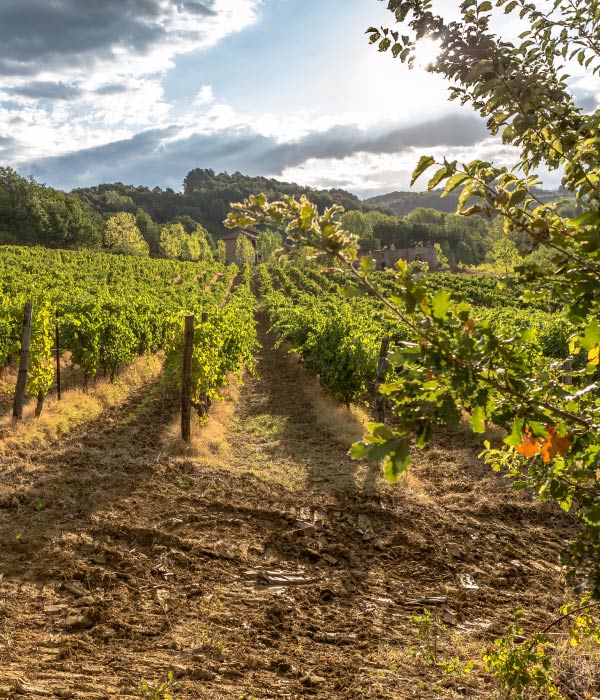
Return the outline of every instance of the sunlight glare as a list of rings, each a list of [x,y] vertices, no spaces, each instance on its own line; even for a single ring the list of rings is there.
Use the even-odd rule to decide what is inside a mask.
[[[441,41],[438,39],[434,39],[426,38],[417,43],[415,50],[415,66],[426,69],[437,60],[440,51]]]

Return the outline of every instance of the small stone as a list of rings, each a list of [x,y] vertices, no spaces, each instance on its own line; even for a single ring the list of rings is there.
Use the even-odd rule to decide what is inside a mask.
[[[75,582],[64,582],[62,585],[62,589],[74,595],[79,598],[82,598],[88,595],[88,591],[87,591],[79,584]]]
[[[215,679],[216,675],[215,673],[205,668],[197,667],[189,674],[192,679],[196,680],[207,681],[211,681]]]
[[[315,676],[307,674],[300,679],[300,683],[305,687],[316,687],[320,685],[325,682],[324,678],[319,676]]]
[[[452,626],[456,626],[459,621],[459,615],[453,611],[447,610],[442,610],[442,621],[447,624]]]
[[[468,590],[474,591],[479,589],[479,586],[475,582],[472,576],[468,574],[460,574],[460,584],[463,589]]]
[[[300,520],[296,520],[295,525],[297,529],[304,531],[305,536],[310,536],[314,535],[316,531],[315,526],[311,523],[304,521]]]
[[[454,543],[449,543],[446,548],[446,552],[451,556],[455,558],[462,558],[463,556],[462,552],[458,544]]]

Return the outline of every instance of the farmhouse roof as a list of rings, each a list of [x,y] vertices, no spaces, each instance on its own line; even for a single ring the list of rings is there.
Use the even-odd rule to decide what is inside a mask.
[[[255,240],[259,238],[257,235],[245,229],[239,229],[234,231],[221,239],[225,241],[230,240],[237,240],[243,233],[247,238]]]

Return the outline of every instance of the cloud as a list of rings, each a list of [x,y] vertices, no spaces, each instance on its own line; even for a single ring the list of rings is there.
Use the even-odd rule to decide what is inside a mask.
[[[13,136],[23,147],[13,152],[14,165],[92,148],[118,140],[127,139],[152,127],[168,127],[174,122],[171,113],[174,106],[165,100],[163,82],[166,72],[173,67],[177,56],[215,45],[225,37],[242,30],[256,21],[258,8],[263,0],[61,0],[1,0],[0,5],[0,30],[2,87],[0,91],[0,136]],[[205,105],[212,99],[207,87],[198,97]],[[198,102],[192,106],[192,112],[200,106]]]
[[[78,97],[82,94],[82,90],[76,85],[61,82],[41,81],[34,81],[18,87],[14,87],[10,91],[13,95],[39,100],[67,100]]]
[[[188,11],[197,14],[205,16],[215,16],[215,11],[209,7],[204,3],[193,0],[187,0],[187,1],[178,3],[178,8],[182,11]]]
[[[412,147],[398,153],[376,154],[364,152],[355,154],[342,159],[311,159],[297,166],[284,169],[282,179],[319,188],[341,187],[362,197],[368,197],[400,190],[409,190],[412,174],[421,155],[431,155],[439,160],[446,158],[465,163],[477,158],[509,167],[518,160],[518,154],[513,148],[503,145],[498,137],[489,137],[472,145],[458,146],[449,146],[445,145],[421,147]],[[413,190],[421,190],[427,180],[426,176],[418,181]]]
[[[102,96],[107,95],[116,95],[126,93],[132,89],[127,85],[122,83],[120,84],[109,84],[99,87],[94,90],[94,94]]]
[[[23,83],[24,77],[41,76],[39,80],[47,80],[50,74],[65,74],[83,79],[94,78],[94,71],[119,75],[147,75],[166,70],[176,55],[213,45],[229,34],[236,32],[255,21],[258,0],[214,0],[209,4],[193,0],[178,2],[171,0],[103,0],[99,2],[84,0],[3,0],[0,4],[0,43],[2,47],[0,66],[4,79]]]
[[[98,3],[91,3],[84,0],[64,0],[60,3],[49,0],[4,0],[0,8],[0,41],[3,46],[4,59],[26,66],[36,66],[62,64],[71,57],[97,55],[98,50],[110,52],[112,47],[126,46],[142,52],[165,33],[159,22],[163,13],[161,0],[104,0]]]
[[[0,161],[8,161],[13,158],[15,154],[19,151],[20,145],[18,141],[12,137],[8,137],[0,136]]]
[[[279,176],[308,162],[337,163],[366,154],[371,158],[388,155],[413,153],[415,148],[472,148],[487,137],[482,121],[469,115],[450,115],[414,127],[380,126],[365,130],[355,126],[342,125],[309,134],[293,142],[279,143],[274,136],[264,136],[247,124],[230,125],[225,129],[214,129],[213,118],[219,124],[219,108],[214,109],[200,126],[205,130],[191,133],[180,126],[145,131],[130,138],[61,156],[32,161],[20,168],[36,177],[67,189],[116,179],[137,184],[167,186],[179,189],[185,173],[195,167],[210,167],[216,170],[241,171],[249,174]]]
[[[193,107],[197,107],[213,102],[215,98],[213,93],[212,86],[208,85],[203,85],[196,95],[192,104]]]
[[[442,145],[451,146],[473,145],[484,138],[487,134],[484,122],[477,117],[468,115],[448,115],[441,118],[421,123],[417,125],[383,129],[382,127],[365,131],[354,126],[337,126],[323,132],[311,134],[294,143],[279,144],[273,148],[266,151],[259,159],[259,163],[269,172],[281,173],[283,169],[298,165],[312,158],[327,159],[342,159],[357,152],[364,152],[376,154],[397,153],[417,146],[422,147]]]

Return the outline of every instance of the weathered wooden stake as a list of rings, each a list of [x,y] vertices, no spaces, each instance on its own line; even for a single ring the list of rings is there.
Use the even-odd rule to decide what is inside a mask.
[[[381,385],[385,380],[388,363],[388,355],[390,339],[385,336],[382,340],[381,345],[378,362],[376,383],[375,418],[377,422],[383,423],[385,419],[386,398],[379,390]]]
[[[23,408],[29,363],[31,335],[32,330],[31,326],[33,306],[31,302],[27,302],[24,307],[23,328],[20,355],[19,369],[17,380],[13,408],[13,420],[22,420],[23,416]]]
[[[192,362],[194,335],[194,315],[185,316],[185,326],[182,379],[181,404],[181,437],[185,442],[189,442],[191,437],[191,390],[192,368]]]
[[[45,396],[43,392],[41,390],[38,394],[36,407],[35,412],[35,417],[39,417],[41,414],[43,410]]]
[[[573,385],[573,377],[572,373],[573,367],[573,359],[566,359],[563,364],[563,369],[565,373],[562,376],[562,383],[569,386]]]
[[[55,315],[56,319],[56,334],[55,338],[56,356],[56,380],[57,398],[60,402],[61,398],[61,376],[60,353],[60,338],[59,319],[59,315],[57,310]]]

